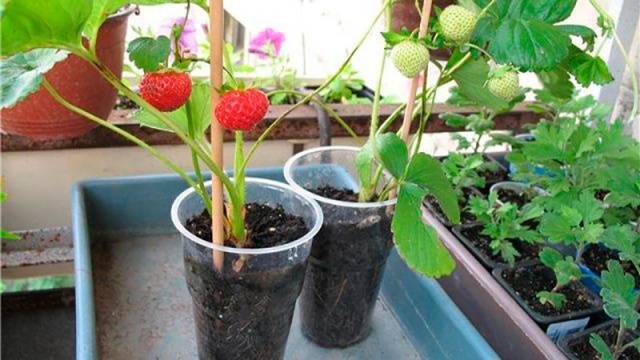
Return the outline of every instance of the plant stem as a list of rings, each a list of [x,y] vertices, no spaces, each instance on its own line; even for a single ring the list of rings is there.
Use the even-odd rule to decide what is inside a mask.
[[[282,120],[292,112],[301,106],[307,103],[317,95],[338,77],[350,63],[354,55],[358,51],[373,29],[375,25],[383,14],[386,8],[393,0],[386,0],[383,7],[379,12],[365,33],[360,39],[354,48],[349,54],[336,73],[335,73],[319,87],[286,111],[271,124],[260,136],[252,146],[246,156],[247,162],[251,159],[260,144],[265,141],[273,130],[277,127]]]
[[[244,157],[243,147],[244,145],[243,135],[242,131],[235,131],[235,150],[234,173],[234,178],[239,200],[237,204],[232,204],[232,211],[233,215],[231,219],[231,233],[233,237],[239,244],[243,244],[246,239],[246,230],[244,224],[244,210],[245,194]]]
[[[623,321],[619,321],[619,326],[616,341],[613,350],[614,359],[618,358],[621,352],[625,333],[625,329],[622,322]]]
[[[202,194],[206,194],[204,203],[207,210],[211,215],[212,208],[211,201],[207,193],[200,167],[199,160],[196,153],[191,149],[190,149],[194,171],[196,176],[196,180]],[[188,126],[189,136],[194,139],[196,138],[195,129],[195,125],[192,117],[191,110],[191,105],[188,100],[185,105],[185,108],[187,116],[187,122]]]
[[[156,149],[147,144],[133,135],[103,119],[102,119],[91,113],[70,103],[60,95],[46,79],[43,79],[43,86],[55,100],[67,109],[88,119],[116,133],[144,149],[176,173],[192,187],[204,199],[208,198],[208,194],[202,193],[195,182],[185,172],[185,171],[170,160],[163,154]]]

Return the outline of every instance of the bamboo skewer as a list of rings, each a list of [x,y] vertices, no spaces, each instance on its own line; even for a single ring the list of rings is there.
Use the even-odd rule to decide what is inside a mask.
[[[409,137],[415,104],[416,94],[419,86],[420,74],[412,79],[411,86],[405,111],[401,131],[401,137],[406,143]],[[421,21],[418,36],[420,38],[424,37],[427,33],[432,4],[432,0],[425,0],[423,4]],[[428,63],[425,69],[423,82],[427,82],[428,74]]]
[[[210,68],[211,92],[211,154],[213,163],[223,170],[223,130],[215,116],[215,107],[219,102],[220,96],[216,90],[222,88],[223,76],[223,72],[224,20],[223,16],[224,12],[223,0],[211,0],[209,6],[209,19],[210,57],[211,61]],[[223,245],[225,236],[224,223],[224,196],[222,182],[218,177],[212,176],[212,183],[211,191],[212,203],[212,240],[215,245]],[[218,271],[222,270],[224,259],[224,252],[213,250],[213,257],[214,268]]]

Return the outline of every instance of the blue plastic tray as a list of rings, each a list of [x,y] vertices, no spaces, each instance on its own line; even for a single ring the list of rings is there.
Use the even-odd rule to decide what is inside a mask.
[[[72,212],[75,252],[76,294],[76,351],[78,359],[129,359],[133,358],[166,359],[194,359],[196,354],[190,299],[184,282],[181,243],[169,217],[170,206],[174,199],[187,185],[175,175],[116,178],[83,181],[75,186],[72,193]],[[323,349],[309,342],[301,335],[297,315],[291,329],[286,355],[287,359],[494,359],[499,358],[434,280],[420,277],[411,272],[393,251],[389,260],[374,317],[372,334],[368,339],[348,349]],[[247,175],[283,181],[282,169],[252,169]]]

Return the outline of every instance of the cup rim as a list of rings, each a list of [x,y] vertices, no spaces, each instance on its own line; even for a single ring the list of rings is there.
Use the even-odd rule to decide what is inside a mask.
[[[287,184],[281,182],[259,178],[247,177],[244,182],[248,183],[260,184],[285,190],[291,191],[303,201],[306,201],[311,207],[315,215],[315,222],[312,227],[305,235],[298,239],[285,244],[266,248],[238,248],[215,244],[204,240],[195,235],[186,229],[179,219],[178,212],[180,206],[184,200],[195,192],[194,188],[190,187],[178,195],[174,201],[171,208],[171,220],[178,231],[189,240],[212,250],[221,251],[227,253],[258,255],[275,253],[294,248],[307,242],[313,239],[320,229],[323,223],[323,213],[319,205],[312,199],[305,194],[299,192],[295,189]],[[210,180],[205,182],[205,187],[210,186],[213,181]]]
[[[533,189],[539,196],[543,196],[548,195],[548,192],[541,188],[536,186],[531,185],[526,183],[514,181],[501,181],[491,185],[489,191],[491,192],[496,191],[501,188],[509,189],[518,188],[524,190],[529,189]]]
[[[294,167],[294,163],[303,157],[312,154],[325,151],[337,151],[356,152],[360,151],[360,147],[348,146],[325,146],[321,147],[316,147],[301,152],[289,158],[284,165],[284,176],[288,184],[297,191],[321,203],[342,207],[355,208],[359,209],[385,207],[396,204],[397,198],[392,199],[381,202],[368,202],[364,203],[360,202],[351,202],[329,199],[313,193],[300,186],[293,178],[292,173]]]

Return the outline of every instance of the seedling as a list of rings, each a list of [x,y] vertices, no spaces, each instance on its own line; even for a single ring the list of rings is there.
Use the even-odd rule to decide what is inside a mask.
[[[366,104],[372,103],[370,99],[363,97],[359,97],[358,93],[364,89],[364,80],[358,76],[358,72],[349,65],[344,70],[340,75],[340,76],[330,83],[328,87],[319,93],[325,103]]]
[[[537,294],[539,301],[543,304],[551,304],[554,308],[559,309],[563,307],[567,297],[559,291],[570,284],[581,279],[582,274],[580,269],[572,256],[567,256],[563,257],[557,250],[547,247],[540,252],[539,257],[542,263],[549,268],[553,270],[556,280],[555,286],[549,291],[542,291]]]
[[[491,191],[487,200],[477,196],[473,196],[469,201],[468,207],[470,211],[483,225],[483,230],[481,234],[491,237],[490,247],[494,255],[498,255],[512,266],[520,255],[513,244],[513,240],[519,240],[531,244],[537,243],[540,239],[539,233],[535,230],[531,229],[526,223],[531,220],[539,218],[543,213],[542,207],[534,204],[527,204],[520,210],[516,205],[511,203],[500,203],[497,198],[497,192]]]
[[[607,262],[608,270],[602,272],[602,289],[600,293],[604,303],[603,307],[606,314],[613,319],[618,320],[618,329],[615,343],[609,345],[598,333],[592,333],[590,337],[589,343],[600,355],[600,359],[607,360],[613,360],[617,359],[629,348],[634,347],[640,352],[640,338],[635,338],[629,341],[626,340],[626,335],[631,333],[636,330],[640,316],[638,309],[638,302],[640,299],[640,294],[636,289],[635,279],[629,274],[624,272],[620,263],[616,261]]]

